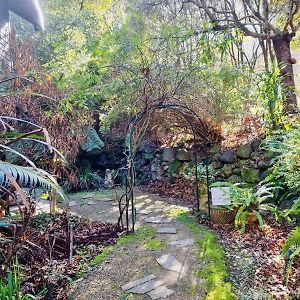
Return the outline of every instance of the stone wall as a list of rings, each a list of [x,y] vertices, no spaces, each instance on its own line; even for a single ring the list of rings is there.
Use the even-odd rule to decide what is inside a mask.
[[[214,181],[228,181],[232,183],[245,182],[254,184],[259,182],[264,178],[266,169],[269,167],[271,159],[275,154],[261,149],[261,140],[256,140],[252,142],[242,145],[237,150],[223,150],[220,148],[215,146],[209,149],[208,154],[208,158],[209,168]],[[192,167],[194,163],[194,156],[193,151],[185,149],[167,148],[158,150],[153,155],[153,159],[151,162],[151,180],[161,180],[174,178],[178,178],[182,176],[183,168],[187,166]],[[205,156],[202,155],[197,158],[198,163],[199,162],[205,163]]]

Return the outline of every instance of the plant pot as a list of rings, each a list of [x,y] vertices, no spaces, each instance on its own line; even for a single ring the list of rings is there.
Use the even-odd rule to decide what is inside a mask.
[[[252,224],[257,222],[258,221],[257,217],[254,213],[250,213],[247,218],[247,224]]]
[[[211,220],[213,223],[220,224],[230,224],[234,222],[235,216],[237,212],[237,209],[229,210],[226,208],[222,207],[212,206],[210,209],[210,214]]]

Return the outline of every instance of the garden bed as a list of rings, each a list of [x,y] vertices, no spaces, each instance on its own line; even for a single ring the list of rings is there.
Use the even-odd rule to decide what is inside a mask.
[[[65,213],[61,214],[49,215],[44,214],[35,216],[30,222],[18,253],[18,263],[21,267],[22,281],[22,292],[35,295],[39,294],[44,299],[66,299],[67,287],[69,282],[73,279],[79,278],[83,274],[90,268],[90,263],[95,256],[99,255],[105,247],[115,243],[123,233],[117,226],[81,218],[76,216]],[[5,232],[0,232],[0,238],[11,238],[12,232],[7,231]],[[8,246],[0,244],[0,250],[5,256],[9,250]],[[69,248],[73,248],[72,254]]]

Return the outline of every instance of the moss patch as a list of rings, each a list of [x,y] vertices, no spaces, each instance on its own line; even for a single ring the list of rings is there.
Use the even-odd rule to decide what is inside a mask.
[[[198,271],[197,276],[206,280],[206,296],[205,300],[236,300],[237,298],[232,291],[232,287],[230,283],[225,281],[228,275],[227,268],[225,262],[225,252],[223,248],[217,241],[217,237],[215,234],[208,231],[204,228],[199,226],[196,222],[195,219],[186,213],[182,213],[177,219],[183,223],[195,233],[197,234],[201,234],[202,238],[195,241],[198,246],[197,255],[200,261],[204,263],[204,267]]]
[[[166,243],[160,240],[152,239],[153,240],[149,240],[144,243],[144,247],[149,250],[157,250],[164,249],[166,247]]]

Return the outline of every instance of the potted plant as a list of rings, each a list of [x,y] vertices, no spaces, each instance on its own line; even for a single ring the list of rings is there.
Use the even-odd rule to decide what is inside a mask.
[[[271,211],[277,217],[279,216],[277,208],[273,205],[269,203],[274,196],[273,191],[279,188],[267,184],[259,186],[257,189],[246,187],[241,187],[238,185],[223,182],[213,184],[213,186],[218,186],[229,187],[231,203],[230,207],[228,209],[235,211],[235,225],[238,230],[242,233],[245,233],[247,224],[258,222],[261,228],[264,226],[262,211]]]
[[[228,184],[225,182],[217,182],[212,184],[211,190],[212,198],[212,202],[210,206],[210,218],[214,223],[221,224],[230,224],[234,222],[235,216],[237,212],[237,204],[235,203],[231,203],[231,191],[232,190],[228,189]],[[214,197],[218,197],[216,194],[218,191],[220,199],[218,205],[215,204]],[[208,210],[208,205],[206,205],[206,209]],[[229,194],[228,196],[226,195]]]

